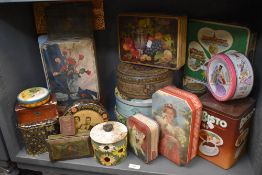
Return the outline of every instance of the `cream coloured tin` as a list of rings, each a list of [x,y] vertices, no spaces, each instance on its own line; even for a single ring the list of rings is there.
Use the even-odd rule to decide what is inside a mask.
[[[234,99],[238,99],[246,97],[249,95],[252,89],[254,80],[254,76],[252,67],[248,59],[242,54],[236,51],[232,50],[223,54],[219,54],[212,57],[208,65],[207,73],[208,79],[208,86],[210,91],[215,98],[220,101],[225,101]]]

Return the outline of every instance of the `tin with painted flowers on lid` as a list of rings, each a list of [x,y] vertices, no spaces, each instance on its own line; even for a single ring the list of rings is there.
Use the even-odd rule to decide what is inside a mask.
[[[101,123],[92,128],[91,133],[90,131],[91,142],[94,150],[94,154],[96,159],[99,164],[106,166],[113,166],[119,164],[125,160],[127,156],[127,127],[123,124],[118,122],[111,121],[107,122]]]

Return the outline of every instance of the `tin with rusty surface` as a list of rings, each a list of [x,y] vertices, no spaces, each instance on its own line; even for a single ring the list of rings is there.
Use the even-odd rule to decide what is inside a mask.
[[[152,94],[156,91],[172,83],[172,71],[166,69],[156,68],[149,67],[140,65],[136,65],[125,63],[120,63],[117,68],[117,75],[118,79],[117,86],[118,89],[121,93],[129,98],[138,99],[148,99],[152,98]]]

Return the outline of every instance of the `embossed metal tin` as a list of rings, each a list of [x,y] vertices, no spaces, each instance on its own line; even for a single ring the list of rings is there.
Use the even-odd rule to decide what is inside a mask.
[[[60,133],[64,136],[71,136],[76,134],[75,122],[74,117],[74,116],[69,115],[67,116],[60,116],[59,119],[60,129]]]
[[[172,83],[172,71],[166,69],[154,68],[140,65],[136,65],[125,63],[120,63],[117,68],[117,75],[118,79],[117,86],[118,89],[121,93],[129,98],[138,99],[148,99],[152,98],[152,94],[159,89],[160,89]]]
[[[252,67],[248,59],[242,54],[236,51],[231,50],[224,54],[220,54],[213,56],[209,62],[207,72],[209,89],[212,94],[217,100],[221,101],[225,101],[235,99],[243,98],[247,97],[250,93],[252,89],[254,81],[254,76]]]
[[[252,117],[254,113],[255,109],[255,100],[249,97],[248,98],[240,99],[224,102],[220,102],[215,99],[212,95],[208,93],[200,97],[200,101],[201,101],[203,105],[203,109],[201,127],[199,141],[198,154],[203,158],[225,169],[231,168],[245,151],[248,140],[248,135],[250,130]]]
[[[124,98],[118,90],[116,87],[115,91],[116,103],[116,109],[121,115],[126,116],[131,116],[137,113],[141,113],[147,116],[151,117],[152,109],[152,99],[141,100],[139,99],[124,99]]]
[[[46,103],[40,106],[32,108],[21,107],[19,103],[16,104],[15,109],[16,114],[19,126],[20,125],[24,125],[37,123],[42,122],[49,120],[54,120],[58,118],[57,103],[55,96],[52,93],[51,98],[47,103]]]
[[[35,124],[23,125],[19,125],[18,127],[22,135],[25,147],[26,153],[30,155],[36,155],[41,154],[48,151],[45,139],[47,139],[49,135],[52,135],[60,133],[59,132],[57,126],[57,120],[51,120],[49,121],[43,122]]]
[[[79,102],[77,102],[72,106],[67,109],[64,115],[70,115],[74,116],[76,132],[79,133],[85,133],[89,131],[96,125],[100,123],[108,121],[109,116],[107,112],[103,106],[99,103],[97,101],[89,100],[83,100]]]
[[[158,154],[159,131],[159,126],[157,122],[147,117],[142,114],[136,114],[128,118],[127,124],[129,135],[129,142],[135,154],[146,163],[148,163],[153,160],[157,158]]]
[[[200,126],[202,111],[202,105],[200,101],[197,96],[193,94],[183,90],[176,88],[172,86],[167,86],[153,94],[152,100],[153,100],[152,110],[152,114],[159,124],[161,132],[159,147],[159,153],[166,157],[178,165],[183,165],[188,163],[192,159],[196,156],[198,148],[198,143]]]
[[[97,161],[102,165],[107,166],[111,166],[116,165],[122,162],[126,159],[127,155],[127,127],[123,124],[118,122],[110,121],[109,122],[105,122],[97,125],[91,130],[90,134],[92,145],[94,149],[94,154]]]
[[[52,135],[48,136],[48,139],[46,140],[48,149],[49,155],[50,160],[54,161],[61,160],[74,159],[84,157],[88,157],[93,156],[93,149],[91,144],[91,140],[89,134],[85,133],[86,134],[78,134],[74,136],[63,136],[59,134],[60,135]]]
[[[24,90],[18,94],[17,99],[19,103],[19,105],[24,107],[31,108],[37,107],[42,105],[48,102],[50,98],[50,94],[49,90],[43,87],[34,87]]]

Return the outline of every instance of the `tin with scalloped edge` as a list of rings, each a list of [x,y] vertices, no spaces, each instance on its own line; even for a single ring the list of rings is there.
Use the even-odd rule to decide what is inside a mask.
[[[208,79],[208,86],[210,91],[214,97],[216,99],[220,101],[225,101],[234,99],[238,99],[247,97],[250,93],[252,89],[254,81],[254,76],[252,67],[248,59],[242,54],[236,51],[231,50],[223,54],[219,54],[212,57],[208,65],[207,73]]]

